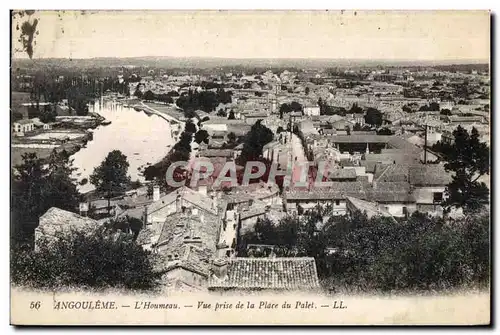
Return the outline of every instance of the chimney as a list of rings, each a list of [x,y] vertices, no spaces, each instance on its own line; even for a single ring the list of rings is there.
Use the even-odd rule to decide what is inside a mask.
[[[155,202],[159,200],[160,198],[160,187],[158,185],[154,185],[153,188],[153,201]]]
[[[217,196],[213,197],[212,202],[212,209],[217,210],[219,195],[220,194],[216,194],[216,195]]]
[[[148,215],[147,206],[144,206],[143,219],[143,228],[146,227],[147,223],[148,223],[147,220]]]
[[[213,261],[212,268],[213,273],[217,278],[221,279],[225,279],[227,277],[228,273],[228,261],[225,259],[216,259]]]
[[[198,188],[198,192],[203,195],[206,196],[207,196],[207,186],[205,185],[199,185]]]
[[[182,203],[182,200],[181,195],[177,195],[176,202],[176,212],[179,213],[181,212],[182,208],[181,209],[182,205],[181,207]]]

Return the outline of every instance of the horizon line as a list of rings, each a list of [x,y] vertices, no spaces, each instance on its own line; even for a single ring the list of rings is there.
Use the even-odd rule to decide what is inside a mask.
[[[167,59],[202,59],[233,60],[309,60],[314,61],[314,60],[337,61],[368,61],[372,62],[376,61],[393,62],[474,62],[483,62],[489,64],[490,62],[490,58],[486,59],[470,58],[442,59],[415,59],[401,58],[397,59],[383,58],[339,58],[317,57],[236,57],[214,56],[166,56],[144,55],[142,56],[126,56],[122,57],[118,56],[102,56],[83,58],[57,57],[43,57],[31,59],[27,57],[11,57],[11,60],[24,60],[28,61],[47,60],[69,60],[74,61],[83,60],[106,59],[124,59],[122,60],[133,59],[160,58]]]

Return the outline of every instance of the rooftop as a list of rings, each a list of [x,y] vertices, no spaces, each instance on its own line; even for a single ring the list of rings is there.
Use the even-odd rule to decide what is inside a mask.
[[[446,172],[443,165],[435,164],[428,164],[426,165],[419,165],[411,166],[409,170],[409,180],[412,185],[421,186],[443,186],[448,184],[452,181],[452,177],[450,173]]]
[[[92,230],[98,226],[98,222],[95,220],[75,213],[60,209],[56,207],[52,207],[39,218],[39,225],[36,229],[44,234],[53,235],[57,232],[68,232],[72,230]]]
[[[315,261],[313,257],[299,257],[295,258],[234,258],[228,261],[228,277],[224,279],[220,279],[215,277],[211,278],[209,284],[210,289],[218,288],[229,289],[263,289],[286,290],[296,290],[319,289],[319,283]]]

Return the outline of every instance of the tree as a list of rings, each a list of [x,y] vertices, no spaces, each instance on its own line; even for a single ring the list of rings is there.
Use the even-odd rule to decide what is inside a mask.
[[[447,116],[452,115],[451,111],[448,109],[443,109],[440,111],[440,115],[444,115]]]
[[[46,123],[55,122],[56,120],[57,113],[56,113],[55,109],[48,108],[50,109],[46,110],[45,110],[40,113],[40,117],[39,117],[41,122]]]
[[[216,115],[222,117],[227,117],[227,115],[226,111],[225,111],[221,108],[220,107]]]
[[[356,104],[358,103],[353,103],[352,107],[350,108],[349,113],[356,114],[363,113],[363,109]]]
[[[302,112],[303,110],[303,106],[299,103],[295,101],[292,101],[290,104],[290,110],[293,111],[298,112]]]
[[[90,177],[90,181],[96,188],[97,192],[105,194],[108,200],[108,210],[110,210],[110,201],[112,196],[124,192],[130,182],[130,178],[127,174],[129,165],[127,158],[120,150],[114,150],[109,153],[100,166],[96,167]]]
[[[12,113],[12,119],[14,122],[23,119],[23,114],[21,112],[17,112],[17,111]]]
[[[276,133],[278,134],[285,131],[283,127],[282,126],[278,126]]]
[[[145,92],[142,98],[147,101],[151,101],[155,99],[156,97],[156,95],[150,90],[149,90]]]
[[[50,239],[42,237],[37,243],[37,251],[27,250],[12,250],[11,255],[11,280],[18,285],[40,288],[81,287],[87,287],[99,289],[113,287],[140,290],[149,290],[155,288],[159,282],[160,275],[154,271],[154,256],[139,245],[135,243],[133,235],[122,233],[116,227],[114,222],[104,225],[91,232],[77,231],[65,234],[60,234],[57,239]],[[131,223],[134,227],[136,223]]]
[[[141,83],[137,84],[136,89],[134,93],[134,96],[140,99],[143,97],[143,94],[141,90],[140,91],[140,87]]]
[[[453,131],[454,141],[452,145],[442,144],[442,153],[446,162],[445,170],[454,172],[451,183],[447,186],[446,191],[447,199],[443,202],[447,209],[452,207],[459,208],[463,208],[464,212],[473,212],[478,210],[489,200],[489,190],[484,182],[479,182],[478,179],[482,176],[489,173],[489,149],[487,145],[479,140],[479,134],[476,128],[473,127],[470,136],[466,129],[459,126]]]
[[[229,132],[228,136],[227,137],[230,144],[235,144],[237,140],[237,138],[234,132]]]
[[[286,114],[290,113],[292,110],[289,104],[285,103],[283,103],[280,107],[279,111],[280,117],[280,119],[283,119],[283,115]]]
[[[22,156],[23,162],[13,168],[18,172],[12,175],[11,214],[11,233],[15,241],[21,242],[32,237],[34,230],[37,226],[39,217],[52,207],[57,207],[64,210],[73,211],[77,208],[80,200],[80,195],[71,176],[74,169],[68,153],[64,150],[59,152],[54,150],[46,161],[39,159],[35,153],[27,153]]]
[[[354,126],[353,127],[353,131],[361,131],[362,129],[361,125],[359,124],[361,123],[356,122]]]
[[[234,111],[231,110],[229,113],[228,118],[229,120],[233,120],[235,119],[235,115]]]
[[[196,126],[190,118],[186,123],[185,126],[185,131],[192,133],[196,133]]]
[[[345,129],[347,135],[351,135],[351,128],[347,125],[346,124]]]
[[[392,135],[394,134],[389,128],[385,127],[383,128],[382,128],[378,130],[377,131],[377,135]]]
[[[203,142],[206,143],[208,143],[209,135],[207,131],[203,129],[200,129],[195,135],[195,142],[199,144]]]
[[[377,127],[381,126],[383,122],[383,118],[382,113],[378,110],[372,107],[368,108],[366,113],[364,117],[366,123]]]
[[[258,120],[251,128],[250,130],[246,135],[244,140],[243,147],[240,159],[243,163],[250,161],[255,160],[261,157],[263,152],[263,146],[268,143],[272,141],[274,137],[273,133],[270,129],[265,126],[261,124],[262,120]]]

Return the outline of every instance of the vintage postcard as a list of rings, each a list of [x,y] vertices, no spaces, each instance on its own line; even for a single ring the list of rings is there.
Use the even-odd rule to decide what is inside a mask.
[[[210,10],[190,11],[12,10],[11,15],[11,208],[10,237],[11,325],[491,325],[490,306],[490,11],[263,11]]]

